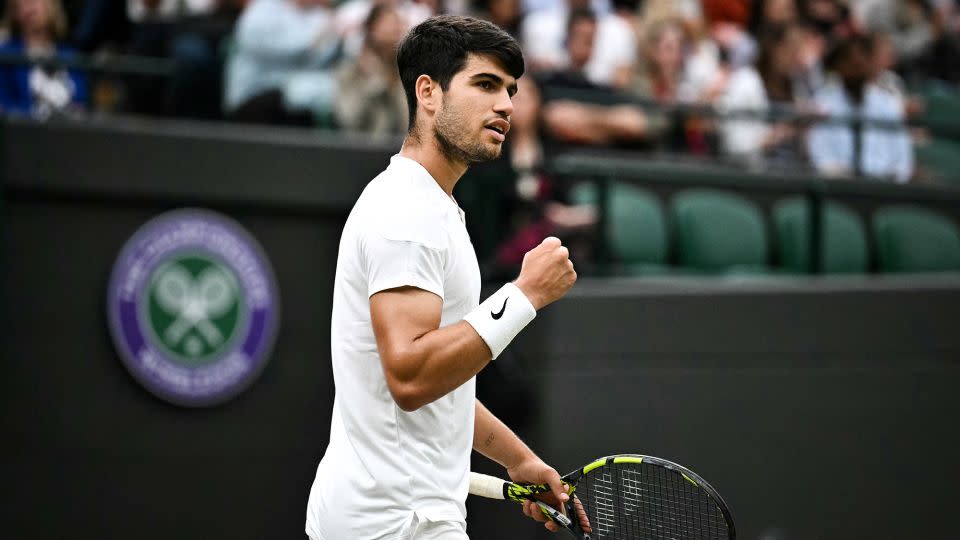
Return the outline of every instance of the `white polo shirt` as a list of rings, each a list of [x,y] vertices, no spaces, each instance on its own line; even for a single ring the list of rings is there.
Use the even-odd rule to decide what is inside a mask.
[[[331,334],[333,372],[336,388],[329,445],[318,468],[307,508],[306,533],[316,540],[384,540],[402,538],[403,530],[415,515],[421,521],[465,521],[475,409],[475,379],[470,380],[452,392],[411,413],[397,407],[387,387],[371,322],[369,297],[379,291],[409,285],[437,294],[443,301],[441,327],[458,322],[478,305],[481,284],[477,259],[465,226],[463,212],[419,163],[396,154],[387,169],[368,184],[350,214],[341,237],[335,279]]]

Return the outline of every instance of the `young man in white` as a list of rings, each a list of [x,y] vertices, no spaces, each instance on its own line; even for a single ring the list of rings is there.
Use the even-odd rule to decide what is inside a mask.
[[[565,246],[551,237],[525,256],[520,276],[479,305],[480,277],[476,257],[465,227],[465,217],[450,194],[470,164],[497,158],[508,130],[516,81],[523,73],[523,61],[517,41],[492,24],[467,17],[443,16],[429,19],[409,32],[399,47],[397,62],[409,105],[410,129],[400,153],[392,158],[389,167],[367,186],[347,220],[339,246],[332,321],[332,357],[336,391],[329,446],[318,468],[307,509],[306,532],[313,540],[464,540],[471,448],[502,464],[513,481],[550,484],[555,499],[567,501],[558,472],[543,462],[475,398],[475,376],[534,318],[537,310],[565,295],[577,278]],[[523,507],[524,513],[556,532],[557,528],[530,502]]]

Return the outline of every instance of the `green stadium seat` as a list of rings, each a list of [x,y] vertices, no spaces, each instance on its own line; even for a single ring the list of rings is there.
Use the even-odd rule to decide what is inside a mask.
[[[671,215],[676,236],[679,263],[683,266],[704,271],[721,271],[762,274],[768,272],[768,242],[766,226],[760,211],[747,199],[732,193],[706,189],[695,189],[681,192],[673,198]]]
[[[864,225],[856,214],[848,208],[838,203],[828,202],[823,207],[823,217],[821,233],[822,271],[828,273],[862,273],[867,271],[869,259],[867,237]],[[807,201],[799,196],[779,201],[773,208],[773,220],[775,228],[775,237],[779,252],[781,266],[788,271],[802,273],[809,271],[810,259],[809,247],[810,237],[810,224]]]
[[[939,213],[921,207],[902,205],[881,208],[874,213],[872,224],[881,272],[927,272],[960,271],[960,231],[954,223]]]
[[[629,184],[619,183],[611,183],[609,187],[606,223],[605,240],[611,257],[616,261],[611,269],[614,273],[636,275],[655,274],[664,272],[666,268],[668,243],[666,222],[662,207],[657,197],[648,191]],[[571,199],[574,204],[596,204],[597,200],[596,186],[591,183],[580,183],[571,190]]]
[[[960,141],[943,138],[935,138],[924,144],[916,146],[915,150],[918,164],[924,169],[931,173],[936,180],[943,183],[955,185],[960,185]]]
[[[920,91],[925,107],[922,118],[934,135],[942,137],[950,137],[955,140],[960,139],[960,93],[952,85],[937,81],[928,81]]]

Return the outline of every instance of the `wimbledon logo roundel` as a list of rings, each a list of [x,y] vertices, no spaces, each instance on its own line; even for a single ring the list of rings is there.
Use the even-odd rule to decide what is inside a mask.
[[[108,319],[113,340],[123,362],[131,375],[153,394],[174,404],[195,407],[216,405],[232,398],[252,384],[269,360],[279,321],[279,301],[276,283],[270,265],[257,241],[233,220],[212,211],[193,209],[181,209],[162,214],[142,226],[125,244],[113,268],[108,290]]]

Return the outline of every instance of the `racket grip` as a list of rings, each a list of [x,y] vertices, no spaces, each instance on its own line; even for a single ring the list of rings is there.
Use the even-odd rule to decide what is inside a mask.
[[[499,478],[488,475],[472,472],[470,472],[469,494],[482,497],[501,500],[505,499],[504,492],[505,481]]]

